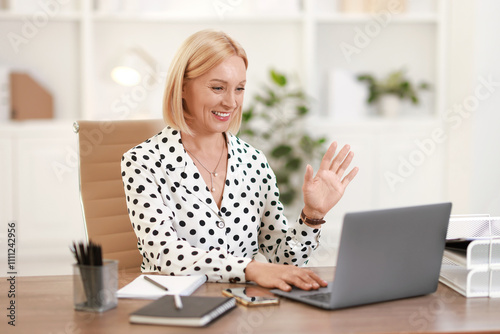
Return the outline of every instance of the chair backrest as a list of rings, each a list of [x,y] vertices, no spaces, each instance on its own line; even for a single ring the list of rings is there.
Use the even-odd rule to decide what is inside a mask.
[[[78,134],[80,190],[87,239],[102,245],[103,258],[119,260],[119,269],[125,269],[132,268],[139,269],[143,259],[137,248],[137,240],[129,219],[121,175],[121,157],[125,152],[161,131],[165,126],[163,120],[156,119],[154,120],[107,121],[79,121],[74,123],[74,131]]]

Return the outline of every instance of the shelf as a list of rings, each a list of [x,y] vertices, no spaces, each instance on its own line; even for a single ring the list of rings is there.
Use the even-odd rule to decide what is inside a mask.
[[[91,16],[95,21],[102,22],[131,22],[138,23],[142,22],[167,23],[200,23],[198,22],[211,23],[300,23],[303,19],[303,14],[288,14],[284,15],[264,14],[234,14],[228,13],[222,17],[215,15],[181,13],[177,12],[165,12],[163,13],[118,13],[114,14],[104,13],[95,13]]]
[[[57,22],[78,22],[81,18],[81,14],[77,12],[60,12],[53,16],[49,16],[48,22],[52,21]],[[36,13],[17,13],[6,11],[0,11],[0,21],[22,21],[27,19],[30,20]]]
[[[228,13],[221,17],[215,15],[182,13],[178,12],[148,13],[99,13],[97,12],[90,15],[95,21],[116,22],[154,22],[177,23],[209,22],[218,23],[257,23],[261,22],[278,23],[298,23],[304,20],[305,14],[301,13],[291,14],[283,14],[265,13],[246,14]],[[331,23],[347,24],[366,23],[372,21],[376,21],[376,15],[372,14],[352,14],[329,13],[325,14],[316,14],[314,20],[320,24]],[[438,16],[435,14],[406,14],[394,16],[389,23],[408,24],[433,24],[438,22]],[[17,21],[32,17],[35,13],[18,13],[7,11],[0,11],[0,20],[8,20]],[[77,12],[62,12],[50,17],[50,20],[61,21],[77,21],[82,18],[82,14]]]
[[[149,22],[184,23],[200,22],[241,23],[264,22],[276,23],[291,22],[300,22],[304,20],[305,14],[302,13],[278,15],[274,14],[233,14],[229,13],[221,17],[214,15],[194,14],[184,13],[167,12],[163,13],[118,13],[114,14],[106,13],[95,13],[91,16],[96,20],[101,21]],[[368,22],[376,20],[374,15],[366,14],[319,14],[315,17],[316,23],[333,23],[352,24]],[[434,24],[438,22],[438,18],[436,14],[411,14],[395,16],[390,23],[407,24]]]
[[[316,21],[319,23],[337,23],[348,24],[367,23],[371,21],[378,22],[377,14],[365,14],[363,13],[357,14],[327,13],[323,14],[316,14]],[[394,15],[391,20],[388,24],[394,23],[401,24],[436,24],[439,20],[438,15],[434,13],[429,13],[427,14],[402,14]]]
[[[444,0],[436,0],[436,6],[416,6],[418,12],[409,11],[391,16],[387,20],[387,26],[394,25],[377,40],[378,46],[363,49],[358,62],[346,63],[346,57],[337,45],[343,41],[357,41],[352,36],[352,26],[358,25],[366,30],[376,22],[386,27],[376,13],[349,13],[337,11],[336,6],[328,0],[324,0],[325,11],[319,9],[320,0],[292,0],[290,6],[280,7],[281,13],[276,11],[276,5],[263,1],[260,7],[258,2],[243,3],[232,1],[221,2],[229,6],[216,7],[212,2],[200,1],[153,5],[159,10],[154,12],[152,7],[138,5],[136,10],[131,10],[131,4],[106,3],[100,8],[96,2],[89,0],[81,0],[67,7],[63,7],[52,16],[48,12],[49,22],[77,23],[80,27],[73,34],[79,36],[74,39],[79,45],[79,58],[69,60],[80,64],[80,113],[83,117],[96,118],[95,104],[108,103],[94,89],[96,83],[106,86],[95,70],[109,64],[96,59],[98,54],[113,63],[115,55],[100,38],[109,39],[115,50],[132,40],[159,54],[169,54],[172,50],[160,45],[149,46],[156,37],[158,24],[174,39],[180,33],[178,25],[225,29],[237,35],[239,30],[244,31],[242,38],[250,50],[257,50],[252,63],[252,72],[260,65],[263,71],[272,62],[272,66],[281,66],[287,71],[297,69],[302,78],[308,94],[319,102],[318,110],[312,111],[319,116],[324,116],[322,124],[325,119],[334,126],[359,126],[379,129],[416,126],[422,128],[439,123],[438,117],[431,114],[421,117],[404,117],[394,120],[373,117],[353,120],[335,118],[328,108],[328,97],[324,80],[328,70],[335,67],[344,67],[353,72],[370,69],[387,70],[373,60],[378,58],[377,52],[388,54],[394,44],[390,42],[394,37],[397,41],[405,40],[408,32],[414,30],[418,37],[416,42],[421,41],[424,59],[420,59],[408,52],[394,62],[406,61],[435,84],[435,96],[442,96],[439,80],[444,74],[440,55],[443,40],[438,37],[444,33],[446,8]],[[36,0],[30,0],[31,4],[0,11],[0,20],[9,24],[15,23],[21,25],[26,21],[36,21]],[[426,109],[443,110],[441,100],[436,97]],[[48,40],[58,39],[54,34],[60,31],[58,27],[42,37]],[[265,56],[260,51],[262,47],[259,40],[264,40],[264,47],[269,48],[269,55]],[[288,53],[284,60],[277,59],[281,52]],[[109,87],[108,97],[116,91]],[[118,32],[122,29],[128,33],[123,36]],[[263,37],[257,39],[255,31]]]
[[[356,119],[341,119],[332,117],[319,116],[315,115],[308,118],[310,123],[319,125],[323,124],[330,127],[332,126],[345,127],[358,127],[381,128],[400,128],[409,127],[413,128],[420,127],[429,128],[441,126],[441,120],[437,117],[433,116],[411,117],[401,117],[389,119],[390,118],[376,117],[367,117]]]

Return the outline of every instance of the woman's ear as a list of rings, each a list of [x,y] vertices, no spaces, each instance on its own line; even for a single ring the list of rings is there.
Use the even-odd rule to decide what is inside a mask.
[[[183,100],[185,98],[186,90],[186,84],[188,83],[184,82],[183,81],[182,88],[182,96]]]

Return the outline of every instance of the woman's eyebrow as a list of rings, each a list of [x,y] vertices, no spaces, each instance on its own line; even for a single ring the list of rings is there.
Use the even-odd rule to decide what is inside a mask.
[[[220,79],[211,79],[210,82],[218,82],[226,84],[228,83],[227,81]],[[242,80],[239,84],[245,84],[246,82],[246,80]]]

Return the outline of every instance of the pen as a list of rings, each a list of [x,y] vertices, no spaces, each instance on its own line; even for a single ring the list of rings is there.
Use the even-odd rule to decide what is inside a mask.
[[[154,280],[147,276],[144,276],[145,279],[149,282],[150,282],[158,287],[164,289],[162,290],[168,291],[169,289],[165,286]]]
[[[175,294],[174,296],[174,300],[176,309],[182,309],[183,307],[182,301],[180,296],[179,294]]]

